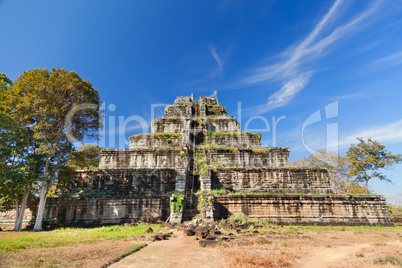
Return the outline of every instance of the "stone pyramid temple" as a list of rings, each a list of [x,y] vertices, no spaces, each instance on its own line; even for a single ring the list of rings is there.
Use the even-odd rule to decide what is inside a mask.
[[[285,224],[354,225],[392,225],[387,213],[385,198],[374,195],[336,195],[332,193],[327,170],[317,168],[297,168],[289,165],[290,148],[261,148],[260,133],[242,132],[239,122],[232,116],[228,116],[225,107],[219,104],[217,98],[201,97],[196,102],[192,96],[176,98],[173,105],[166,106],[164,117],[152,121],[151,133],[134,135],[130,139],[129,149],[118,150],[104,149],[100,154],[99,171],[78,171],[68,184],[58,191],[60,198],[53,200],[48,200],[46,208],[46,219],[50,224],[63,225],[96,225],[144,221],[167,221],[176,223],[196,217],[202,217],[206,222],[224,218],[236,213],[242,213],[250,217]],[[33,205],[32,211],[28,213],[26,222],[35,214]]]

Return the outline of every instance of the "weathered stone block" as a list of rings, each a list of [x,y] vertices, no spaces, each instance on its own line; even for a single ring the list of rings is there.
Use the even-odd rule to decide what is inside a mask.
[[[202,247],[213,247],[217,246],[219,242],[216,240],[199,240],[199,246]]]

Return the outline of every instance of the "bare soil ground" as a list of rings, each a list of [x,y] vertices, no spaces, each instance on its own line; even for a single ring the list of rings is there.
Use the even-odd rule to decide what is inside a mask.
[[[195,236],[185,236],[179,231],[174,231],[174,238],[161,241],[142,241],[139,237],[95,242],[84,242],[71,246],[28,248],[23,249],[0,256],[0,267],[104,267],[128,252],[136,246],[145,243],[149,245],[115,263],[110,267],[402,267],[402,226],[390,228],[384,227],[320,227],[270,226],[258,228],[259,234],[251,234],[256,229],[243,229],[240,234],[236,234],[236,239],[229,242],[223,242],[215,248],[206,248],[200,247]],[[227,234],[234,230],[222,230]]]
[[[132,267],[150,268],[153,267],[175,268],[186,267],[222,267],[223,256],[220,253],[216,248],[203,248],[198,245],[198,243],[193,236],[185,236],[181,234],[178,237],[167,240],[155,242],[150,244],[145,248],[125,258],[119,262],[112,265],[113,268]]]
[[[295,227],[278,227],[273,230],[268,228],[261,228],[258,236],[252,236],[245,230],[244,235],[240,234],[237,239],[227,243],[222,243],[216,248],[203,248],[198,246],[198,242],[194,236],[188,237],[181,235],[177,238],[153,243],[147,247],[111,266],[115,268],[126,267],[398,267],[402,265],[402,228],[390,228],[328,227],[311,227],[307,229],[299,229]]]
[[[289,235],[289,227],[278,227],[277,230],[283,234],[280,235],[276,234],[265,239],[257,238],[243,238],[241,242],[235,240],[233,245],[230,244],[224,245],[220,249],[225,257],[226,264],[231,267],[380,267],[397,267],[402,266],[402,228],[364,228],[352,227],[320,228],[298,229],[294,226]],[[299,232],[303,233],[303,235],[297,234]]]

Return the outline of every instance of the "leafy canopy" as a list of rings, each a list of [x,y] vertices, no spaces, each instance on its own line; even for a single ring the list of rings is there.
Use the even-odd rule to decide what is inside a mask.
[[[99,165],[99,152],[100,152],[102,148],[96,145],[90,144],[84,144],[80,146],[78,151],[73,151],[70,156],[68,160],[68,166],[75,170],[97,170]]]
[[[388,168],[395,164],[402,162],[402,155],[394,155],[386,150],[385,146],[380,144],[376,141],[371,140],[370,138],[366,141],[362,138],[356,138],[359,140],[359,144],[353,144],[349,149],[346,154],[348,159],[350,172],[349,170],[348,176],[353,176],[357,182],[365,182],[367,188],[370,179],[376,178],[380,180],[391,182],[380,170]]]

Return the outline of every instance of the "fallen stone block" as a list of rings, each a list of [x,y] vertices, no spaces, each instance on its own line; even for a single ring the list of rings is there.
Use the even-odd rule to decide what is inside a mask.
[[[204,239],[205,237],[206,239],[207,233],[203,231],[197,230],[196,235],[196,236]]]
[[[228,236],[220,236],[219,239],[225,241],[234,239],[234,237]]]
[[[198,231],[207,232],[207,228],[203,227],[198,227],[196,230]]]
[[[166,239],[166,235],[164,234],[158,234],[156,235],[158,239],[158,240],[162,240]]]
[[[206,240],[216,240],[216,236],[212,235],[208,235],[206,238]]]
[[[210,234],[211,233],[213,235],[220,235],[223,233],[221,231],[217,230],[211,230]]]
[[[156,233],[155,235],[151,235],[151,240],[156,241],[157,241],[164,240],[160,238],[160,235],[159,237]]]
[[[214,246],[218,245],[218,241],[214,240],[200,240],[199,242],[199,246],[204,247],[216,247]]]
[[[191,229],[187,228],[183,230],[184,234],[188,236],[192,236],[196,234],[195,233],[193,229]]]

